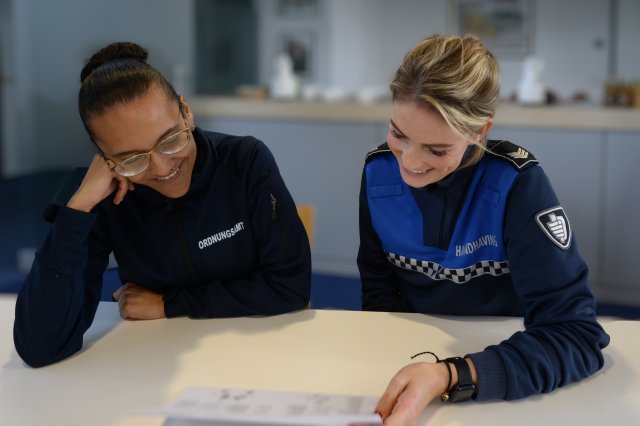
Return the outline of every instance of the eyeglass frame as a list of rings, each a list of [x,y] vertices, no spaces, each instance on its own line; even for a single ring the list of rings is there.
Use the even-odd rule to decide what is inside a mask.
[[[132,174],[122,174],[117,171],[114,172],[123,177],[129,177],[136,176],[146,171],[151,163],[151,154],[155,152],[165,155],[172,155],[182,151],[189,145],[191,134],[187,133],[187,142],[179,149],[175,151],[166,153],[158,150],[158,147],[164,142],[185,132],[191,132],[195,129],[195,125],[193,123],[177,132],[168,136],[157,142],[151,150],[147,152],[143,152],[132,155],[123,160],[116,162],[110,159],[101,151],[107,165],[109,171],[113,171],[119,165],[127,161],[129,161],[133,158],[142,156],[147,158],[147,165],[141,170]],[[186,125],[186,120],[182,114],[182,110],[181,109],[180,114]]]

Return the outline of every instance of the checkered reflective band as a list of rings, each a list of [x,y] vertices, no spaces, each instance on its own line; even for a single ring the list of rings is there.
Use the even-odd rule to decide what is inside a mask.
[[[464,268],[454,269],[447,268],[435,262],[425,261],[410,258],[392,253],[386,253],[388,260],[395,265],[401,268],[421,273],[426,275],[433,280],[448,280],[458,284],[462,284],[467,282],[476,277],[487,274],[497,276],[510,273],[507,261],[500,262],[489,260],[484,260]]]

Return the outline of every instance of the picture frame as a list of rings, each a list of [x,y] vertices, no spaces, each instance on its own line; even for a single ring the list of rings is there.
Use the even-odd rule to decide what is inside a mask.
[[[289,18],[314,18],[318,16],[320,12],[321,4],[321,0],[277,0],[277,12],[279,16]]]
[[[280,38],[281,51],[288,54],[292,61],[294,73],[302,79],[307,80],[313,79],[315,75],[314,71],[317,61],[317,38],[314,29],[290,29],[282,31]]]
[[[531,0],[450,0],[451,8],[451,26],[454,33],[461,35],[473,35],[479,38],[488,50],[497,56],[517,57],[521,58],[526,56],[532,51],[533,31],[533,17]]]

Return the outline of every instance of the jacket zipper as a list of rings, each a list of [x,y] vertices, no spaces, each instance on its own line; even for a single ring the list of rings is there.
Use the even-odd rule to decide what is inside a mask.
[[[177,215],[173,209],[172,205],[168,205],[168,209],[173,216],[176,230],[178,236],[180,249],[183,261],[190,276],[192,281],[192,285],[197,285],[197,276],[187,247],[186,240],[184,233],[178,219]]]
[[[276,220],[278,224],[279,231],[281,239],[283,243],[285,252],[287,255],[291,255],[291,250],[290,248],[288,234],[281,217],[278,215],[277,208],[277,200],[273,193],[270,193],[270,198],[272,206],[272,214],[271,216],[272,220]]]
[[[440,227],[440,232],[438,244],[438,247],[444,249],[448,249],[448,245],[446,246],[444,245],[445,233],[448,232],[448,227],[446,227],[447,223],[448,201],[448,193],[445,191],[443,191],[443,204],[441,220]]]

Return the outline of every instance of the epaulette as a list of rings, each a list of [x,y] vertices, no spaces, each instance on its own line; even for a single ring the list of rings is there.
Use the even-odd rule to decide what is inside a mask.
[[[373,150],[368,152],[365,157],[365,164],[369,161],[374,157],[378,155],[383,153],[387,153],[391,152],[391,151],[387,143],[385,142],[377,147]]]
[[[533,165],[538,163],[538,161],[533,154],[521,147],[508,141],[502,140],[488,140],[486,148],[486,153],[506,160],[513,164],[517,169],[521,170],[528,166]]]

